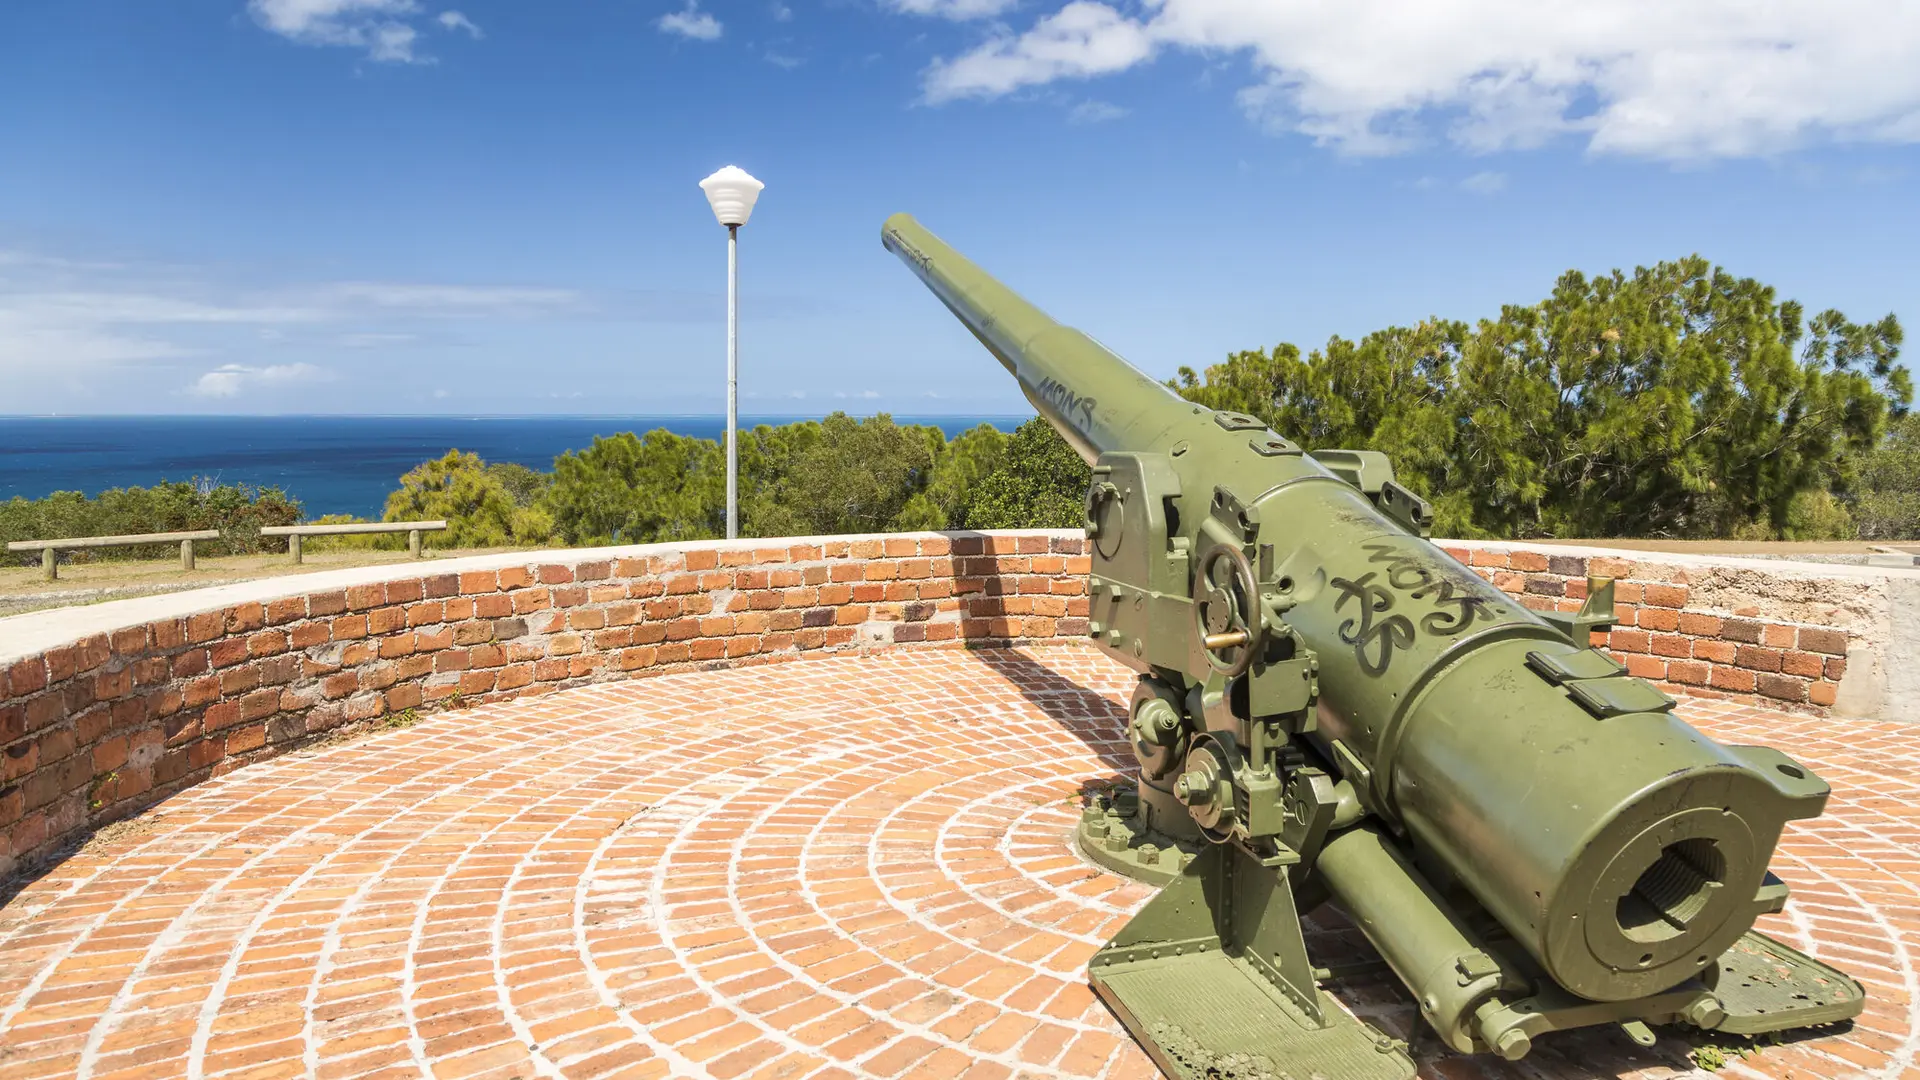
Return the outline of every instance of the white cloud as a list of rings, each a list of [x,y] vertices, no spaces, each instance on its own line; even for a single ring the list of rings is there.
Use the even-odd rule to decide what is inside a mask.
[[[1000,14],[1016,6],[1019,0],[882,0],[885,6],[897,12],[905,14],[945,18],[958,21],[992,17]]]
[[[249,8],[260,23],[270,30],[291,37],[334,39],[328,43],[340,43],[338,36],[352,32],[355,25],[369,21],[412,14],[419,9],[415,0],[249,0]]]
[[[416,0],[249,0],[248,7],[257,23],[265,29],[302,44],[345,46],[365,49],[370,59],[389,62],[417,62],[412,46],[418,34],[408,21],[421,10]]]
[[[113,261],[85,260],[48,256],[33,252],[0,250],[0,269],[11,267],[25,268],[46,271],[111,271],[125,268],[125,264]]]
[[[356,308],[398,309],[412,314],[443,317],[526,314],[582,307],[584,299],[573,290],[506,286],[480,286],[347,281],[287,290],[289,295],[314,301],[331,311]]]
[[[1104,101],[1094,100],[1087,100],[1075,105],[1066,115],[1071,124],[1093,124],[1117,120],[1129,115],[1128,109]]]
[[[1017,37],[1005,35],[953,60],[936,61],[924,76],[927,100],[937,102],[968,96],[990,97],[1064,78],[1085,78],[1124,70],[1149,58],[1155,45],[1147,27],[1126,18],[1105,4],[1076,0]]]
[[[461,12],[454,10],[447,10],[439,14],[436,21],[447,31],[462,30],[468,33],[472,38],[477,40],[484,36],[480,28]]]
[[[369,60],[400,63],[432,63],[431,58],[418,55],[414,49],[420,34],[414,22],[424,12],[418,0],[248,0],[248,8],[259,26],[301,44],[350,47],[365,50]],[[463,30],[476,40],[483,35],[479,27],[458,10],[446,10],[432,20],[447,31]]]
[[[59,259],[28,252],[0,251],[0,376],[10,377],[211,355],[230,350],[244,354],[266,343],[276,348],[322,340],[314,333],[321,328],[332,330],[323,340],[348,347],[400,344],[423,322],[446,320],[525,319],[592,310],[586,298],[570,290],[532,287],[348,281],[260,289],[208,283],[181,269]],[[220,378],[210,388],[235,380]]]
[[[670,13],[661,17],[656,24],[660,31],[696,40],[709,41],[717,40],[723,33],[723,25],[710,14],[699,11],[695,0],[688,0],[687,6],[682,11]]]
[[[1478,194],[1489,195],[1504,189],[1507,181],[1506,174],[1499,172],[1483,171],[1474,174],[1462,180],[1460,185],[1462,189]]]
[[[226,364],[202,374],[187,390],[195,396],[213,398],[233,398],[252,388],[298,382],[324,380],[330,376],[325,370],[306,363],[258,367],[236,364]]]
[[[379,61],[412,63],[417,62],[432,62],[426,58],[416,57],[413,51],[413,44],[418,32],[411,26],[391,22],[377,27],[372,32],[372,39],[369,51],[369,58]]]
[[[77,324],[42,318],[34,313],[0,308],[0,372],[25,375],[38,371],[95,367],[100,365],[162,360],[188,355],[191,350],[163,340],[109,326]]]
[[[1839,0],[1757,3],[1746,0],[1420,0],[1141,0],[1137,16],[1092,0],[1074,0],[1020,34],[1002,30],[968,53],[934,62],[923,76],[928,101],[997,97],[1025,87],[1126,71],[1166,49],[1247,56],[1257,78],[1238,95],[1241,106],[1258,123],[1354,154],[1395,153],[1440,137],[1472,153],[1527,147],[1568,134],[1583,137],[1592,152],[1676,159],[1771,155],[1819,140],[1920,142],[1920,7],[1909,0]],[[990,0],[891,0],[902,11]]]
[[[418,339],[418,335],[407,333],[375,332],[361,332],[341,335],[338,340],[340,345],[347,348],[367,349],[412,343]]]
[[[0,278],[0,374],[28,375],[55,370],[72,371],[108,365],[170,360],[199,352],[191,338],[237,325],[264,328],[319,319],[317,311],[284,304],[231,304],[178,295],[165,295],[135,287],[115,289],[112,283],[70,282],[71,271],[44,271],[25,283]],[[19,255],[13,265],[60,266],[60,260],[39,260]]]
[[[776,0],[770,10],[771,17],[777,22],[790,22],[793,18],[792,9],[784,3]]]
[[[10,294],[0,299],[19,310],[27,310],[49,322],[137,325],[192,324],[279,324],[317,321],[325,316],[317,309],[293,303],[225,303],[139,292],[97,291],[47,291]]]

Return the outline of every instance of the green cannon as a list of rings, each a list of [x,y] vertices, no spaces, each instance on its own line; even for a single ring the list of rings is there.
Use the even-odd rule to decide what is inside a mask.
[[[1610,1023],[1648,1045],[1656,1023],[1746,1035],[1835,1023],[1858,1015],[1865,998],[1856,981],[1752,930],[1757,916],[1782,910],[1788,888],[1767,869],[1786,822],[1821,814],[1830,788],[1777,749],[1718,744],[1674,715],[1674,701],[1589,645],[1590,631],[1612,623],[1612,582],[1594,578],[1578,613],[1536,612],[1517,603],[1428,541],[1431,512],[1377,451],[1303,449],[1253,417],[1190,404],[1083,333],[1055,322],[904,214],[886,221],[881,238],[1019,382],[1024,395],[1094,469],[1084,517],[1091,548],[1090,635],[1107,654],[1140,672],[1128,720],[1139,780],[1088,805],[1075,841],[1096,862],[1164,887],[1090,963],[1091,984],[1162,1068],[1176,1077],[1406,1078],[1415,1071],[1405,1045],[1327,1003],[1319,984],[1337,974],[1310,961],[1298,917],[1327,900],[1347,913],[1410,992],[1424,1021],[1455,1051],[1521,1059],[1543,1033]]]

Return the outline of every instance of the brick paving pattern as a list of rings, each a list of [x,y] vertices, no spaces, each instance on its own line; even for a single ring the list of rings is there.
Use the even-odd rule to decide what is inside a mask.
[[[387,567],[367,571],[400,577],[321,588],[310,578],[280,579],[273,587],[299,590],[290,595],[223,604],[212,591],[178,594],[161,617],[54,644],[0,666],[0,873],[36,861],[81,830],[125,817],[185,787],[285,752],[340,726],[428,705],[485,702],[658,672],[783,661],[801,656],[1083,637],[1087,630],[1085,538],[1076,533],[1043,532],[836,538],[654,546],[610,556],[604,548],[537,554],[521,565],[463,569]]]
[[[1155,1071],[1085,985],[1084,962],[1151,892],[1082,862],[1068,844],[1081,793],[1130,764],[1117,724],[1133,676],[1087,647],[1067,645],[1007,651],[907,651],[601,684],[446,713],[352,743],[279,757],[182,792],[56,867],[0,909],[0,1077],[56,1077],[577,1077],[1147,1077]],[[1736,1059],[1725,1071],[1742,1076],[1919,1078],[1915,951],[1920,950],[1920,758],[1910,726],[1830,723],[1726,702],[1686,702],[1683,713],[1719,738],[1781,745],[1835,785],[1828,815],[1792,827],[1775,868],[1794,885],[1794,903],[1765,930],[1862,978],[1872,997],[1853,1028]],[[1429,1035],[1414,1047],[1427,1077],[1672,1075],[1692,1069],[1676,1036],[1641,1051],[1616,1030],[1549,1035],[1520,1067],[1444,1054]],[[1337,998],[1403,1038],[1413,1012],[1390,980],[1335,984]],[[1319,958],[1340,959],[1359,947],[1337,918],[1319,915],[1309,944]]]

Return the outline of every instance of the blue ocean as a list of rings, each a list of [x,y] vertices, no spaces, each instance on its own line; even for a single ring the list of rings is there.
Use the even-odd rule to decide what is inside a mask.
[[[593,436],[664,428],[683,435],[722,439],[724,416],[573,416],[465,417],[440,416],[116,417],[0,417],[0,500],[21,496],[34,499],[58,490],[77,490],[92,495],[106,489],[206,477],[220,482],[279,487],[301,501],[308,517],[340,512],[378,518],[386,495],[409,468],[453,448],[476,453],[489,462],[513,462],[547,472],[557,454],[590,446]],[[1027,417],[898,417],[896,422],[935,425],[951,436],[985,421],[1009,432]],[[794,422],[795,416],[741,416],[740,427]]]

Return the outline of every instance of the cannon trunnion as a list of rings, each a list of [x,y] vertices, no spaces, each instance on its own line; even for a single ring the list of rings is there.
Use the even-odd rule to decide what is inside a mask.
[[[1017,379],[1030,401],[1093,467],[1085,521],[1092,551],[1089,634],[1105,652],[1141,672],[1127,727],[1140,767],[1136,785],[1088,808],[1077,838],[1089,858],[1165,887],[1090,963],[1092,985],[1166,1072],[1177,1076],[1408,1077],[1414,1071],[1403,1045],[1327,1002],[1301,936],[1299,915],[1330,899],[1360,927],[1416,1000],[1422,1017],[1452,1049],[1518,1059],[1551,1030],[1611,1023],[1650,1043],[1648,1024],[1676,1023],[1743,1034],[1830,1023],[1858,1015],[1865,998],[1856,982],[1752,931],[1756,917],[1784,906],[1788,889],[1766,869],[1786,823],[1822,812],[1828,786],[1776,749],[1720,745],[1675,716],[1671,699],[1586,645],[1589,629],[1611,622],[1611,583],[1595,579],[1578,614],[1539,614],[1519,605],[1426,540],[1430,512],[1377,452],[1303,450],[1252,416],[1205,409],[1180,399],[1083,334],[1054,322],[903,214],[893,217],[882,237]]]

